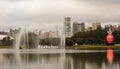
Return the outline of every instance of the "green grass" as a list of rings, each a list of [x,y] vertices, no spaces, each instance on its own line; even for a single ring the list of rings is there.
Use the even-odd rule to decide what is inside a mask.
[[[10,49],[14,48],[14,46],[0,46],[0,49]],[[25,49],[27,48],[28,49],[30,48],[27,46],[20,46]]]
[[[12,46],[0,46],[0,49],[12,49],[14,47]]]
[[[106,50],[108,48],[112,48],[118,50],[120,50],[120,44],[117,44],[112,46],[102,45],[87,45],[75,46],[67,46],[64,48],[69,49],[78,49],[85,50],[83,49],[88,50]],[[12,49],[14,47],[12,46],[0,46],[0,49]],[[26,48],[26,46],[22,46],[22,48]]]
[[[69,49],[79,49],[92,50],[106,50],[108,48],[112,48],[118,50],[120,49],[120,44],[117,44],[112,46],[102,45],[87,45],[75,46],[67,46],[64,48]]]

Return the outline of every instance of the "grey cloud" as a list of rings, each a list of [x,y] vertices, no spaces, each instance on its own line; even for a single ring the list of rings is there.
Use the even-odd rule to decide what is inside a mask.
[[[119,5],[120,4],[120,0],[75,0],[78,2],[82,2],[80,1],[87,3],[92,4],[95,5],[93,4],[98,5],[102,5],[100,6],[105,5]]]
[[[74,20],[72,21],[76,21],[93,22],[97,21],[106,22],[120,22],[120,9],[119,11],[120,4],[119,6],[120,0],[59,0],[61,1],[53,0],[0,0],[0,10],[3,12],[0,12],[0,18],[2,18],[2,23],[6,24],[6,25],[29,26],[36,24],[45,23],[60,23],[64,22],[64,17],[69,16]]]

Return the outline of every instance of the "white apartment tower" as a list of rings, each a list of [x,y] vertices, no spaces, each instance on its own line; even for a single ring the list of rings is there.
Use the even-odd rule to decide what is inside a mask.
[[[72,26],[71,22],[71,18],[70,17],[66,17],[64,21],[64,27],[65,33],[65,37],[71,37],[72,35],[72,29],[71,26],[72,28],[71,24]]]

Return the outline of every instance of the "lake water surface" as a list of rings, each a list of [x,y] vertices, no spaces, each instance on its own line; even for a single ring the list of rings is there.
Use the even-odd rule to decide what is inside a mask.
[[[23,50],[6,49],[1,49],[0,52],[0,69],[120,69],[120,51],[118,50],[109,49],[107,50],[72,50],[56,49],[39,49]]]

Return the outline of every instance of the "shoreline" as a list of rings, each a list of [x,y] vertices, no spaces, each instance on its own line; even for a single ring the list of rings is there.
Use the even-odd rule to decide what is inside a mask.
[[[72,46],[66,46],[65,49],[73,49],[86,50],[108,50],[106,49],[111,48],[116,50],[120,50],[120,44],[115,44],[117,45],[84,45]]]
[[[70,46],[65,46],[65,49],[72,49],[85,50],[108,50],[106,49],[111,48],[116,50],[120,50],[120,44],[115,44],[117,45],[84,45]],[[15,46],[0,46],[0,49],[11,49]]]

